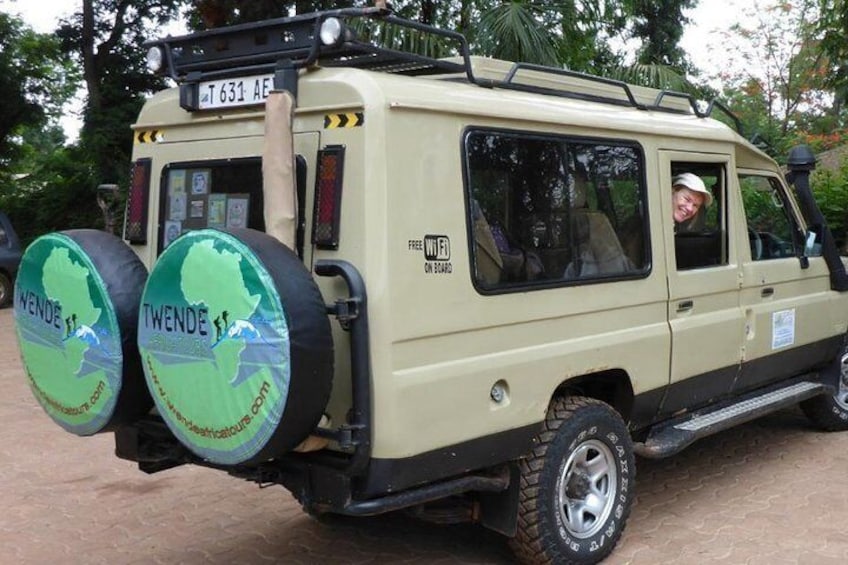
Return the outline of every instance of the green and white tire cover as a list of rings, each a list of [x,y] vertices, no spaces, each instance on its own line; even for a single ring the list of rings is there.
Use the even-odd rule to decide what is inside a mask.
[[[138,343],[147,382],[160,415],[177,438],[195,454],[214,463],[228,465],[258,462],[278,456],[299,444],[318,424],[329,397],[333,363],[332,340],[324,302],[311,276],[294,253],[274,238],[254,230],[221,231],[206,229],[186,233],[170,244],[158,259],[145,286],[139,314]]]
[[[146,389],[136,346],[137,313],[142,289],[147,274],[144,266],[132,250],[117,237],[97,230],[72,230],[44,235],[35,240],[24,252],[16,282],[14,308],[17,335],[26,376],[34,396],[51,418],[67,431],[83,436],[113,429],[148,412],[153,403]]]

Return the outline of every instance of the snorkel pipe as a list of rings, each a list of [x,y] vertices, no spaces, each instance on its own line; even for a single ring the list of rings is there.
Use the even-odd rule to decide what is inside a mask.
[[[789,172],[786,176],[787,181],[794,186],[797,198],[803,214],[811,228],[816,229],[819,233],[822,253],[830,273],[831,289],[841,292],[848,291],[848,275],[837,248],[831,232],[811,192],[809,181],[811,171],[815,169],[815,156],[808,145],[800,145],[791,149],[787,161]]]

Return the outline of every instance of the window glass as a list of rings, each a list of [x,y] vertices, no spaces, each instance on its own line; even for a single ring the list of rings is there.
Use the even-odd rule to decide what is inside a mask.
[[[675,183],[680,176],[688,173],[698,178],[711,196],[711,202],[703,201],[693,216],[683,221],[674,223],[675,254],[677,270],[711,267],[728,264],[727,213],[725,204],[726,184],[725,168],[723,164],[676,162],[672,164],[671,176],[673,189],[671,205],[674,213],[677,192]]]
[[[9,241],[7,236],[6,231],[1,225],[0,227],[0,246],[4,246],[8,245]]]
[[[472,253],[475,282],[482,288],[497,288],[529,284],[550,285],[577,280],[609,278],[636,275],[647,270],[646,241],[643,214],[642,158],[637,146],[506,132],[472,131],[466,137],[467,180],[470,218],[473,235]]]
[[[163,195],[162,248],[166,247],[181,234],[191,230],[206,228],[233,228],[246,227],[264,231],[261,160],[252,159],[225,163],[176,165],[165,170],[163,182]]]
[[[751,255],[754,261],[796,256],[797,235],[798,231],[786,206],[777,179],[754,175],[740,175],[739,179],[745,211]]]

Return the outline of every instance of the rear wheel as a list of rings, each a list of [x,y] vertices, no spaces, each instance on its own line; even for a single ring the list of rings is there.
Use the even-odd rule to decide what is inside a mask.
[[[848,430],[848,347],[839,359],[839,383],[835,394],[818,396],[807,400],[801,403],[802,412],[817,426],[828,431],[843,431]]]
[[[618,413],[605,403],[590,398],[572,397],[553,400],[536,448],[521,464],[518,530],[512,544],[517,555],[524,563],[595,563],[608,556],[622,534],[633,501],[635,468],[632,446],[628,430]]]

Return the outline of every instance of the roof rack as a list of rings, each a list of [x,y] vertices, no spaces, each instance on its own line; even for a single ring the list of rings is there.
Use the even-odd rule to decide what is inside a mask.
[[[732,120],[741,135],[741,122],[720,102],[714,99],[705,111],[701,111],[692,95],[669,90],[660,90],[652,103],[640,102],[626,82],[568,70],[527,63],[515,63],[503,79],[486,79],[475,76],[467,40],[462,34],[394,16],[389,9],[372,7],[332,10],[213,29],[179,37],[168,37],[144,43],[146,47],[157,47],[162,49],[166,73],[180,84],[196,84],[200,82],[250,74],[275,73],[285,66],[296,69],[318,64],[327,67],[352,67],[411,76],[434,74],[463,74],[469,82],[482,87],[508,89],[631,107],[642,110],[652,110],[708,117],[717,107]],[[459,57],[450,59],[417,54],[407,49],[377,45],[375,41],[358,37],[357,30],[368,36],[368,21],[414,30],[453,43]],[[583,88],[571,83],[556,82],[547,87],[519,79],[525,73],[574,78]],[[321,38],[322,26],[332,17],[342,23],[338,41],[326,45]],[[688,108],[666,103],[671,98],[688,101]]]
[[[184,36],[164,38],[144,43],[145,47],[158,47],[163,50],[167,74],[177,82],[220,79],[249,73],[274,72],[282,61],[288,61],[296,68],[307,67],[316,63],[326,66],[346,66],[409,75],[464,72],[470,68],[468,46],[464,35],[392,16],[390,10],[378,8],[352,8],[333,10],[212,29]],[[320,39],[321,24],[332,18],[342,21],[354,18],[369,18],[452,40],[458,44],[464,63],[451,62],[398,49],[382,47],[358,38],[349,27],[341,31],[342,41],[332,45],[325,45]]]

